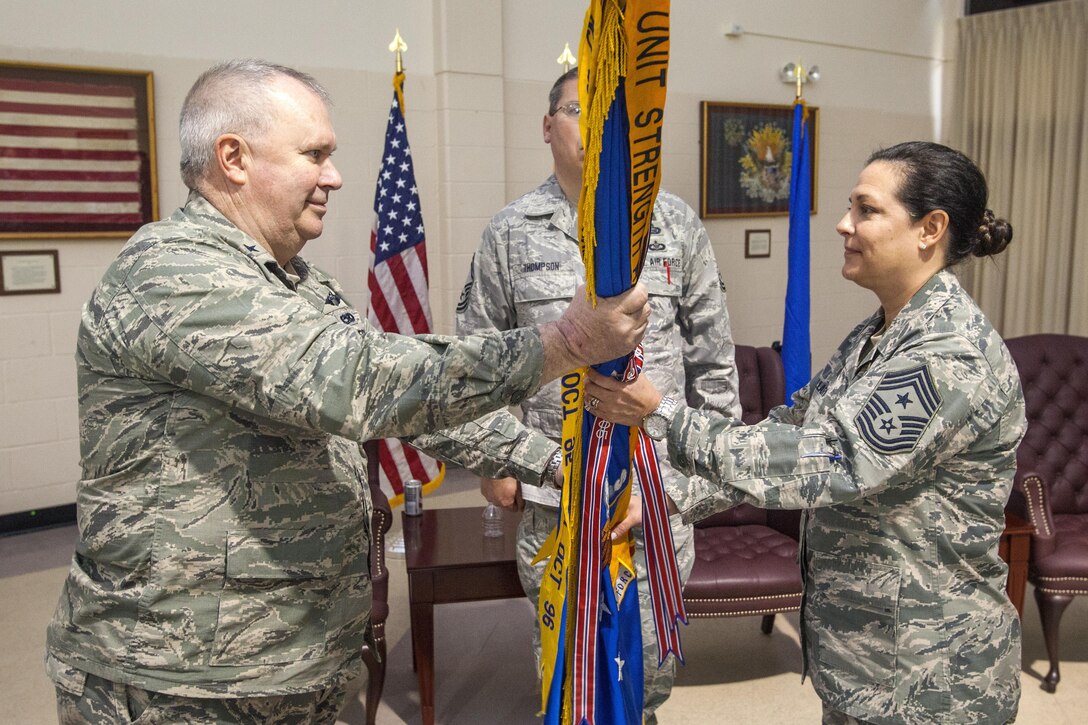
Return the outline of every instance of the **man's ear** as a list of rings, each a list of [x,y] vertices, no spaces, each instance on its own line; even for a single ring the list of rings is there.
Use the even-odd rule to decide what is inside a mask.
[[[551,129],[553,118],[554,117],[546,114],[543,118],[543,122],[542,126],[543,132],[543,139],[545,143],[550,144],[551,140]]]
[[[939,209],[935,209],[927,214],[921,221],[921,234],[920,241],[927,247],[934,247],[945,238],[949,225],[949,217],[946,211]]]
[[[214,147],[215,161],[221,173],[233,184],[241,186],[246,183],[248,175],[249,149],[243,138],[235,134],[224,134],[216,139]]]

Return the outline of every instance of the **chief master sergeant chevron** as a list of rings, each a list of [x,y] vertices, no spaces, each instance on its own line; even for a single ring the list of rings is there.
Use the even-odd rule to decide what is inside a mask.
[[[185,100],[181,115],[182,175],[191,192],[185,205],[168,219],[143,227],[124,247],[83,309],[77,352],[83,478],[77,488],[79,543],[48,635],[46,667],[57,688],[59,722],[334,723],[344,697],[344,683],[357,673],[368,630],[371,590],[368,572],[370,503],[360,442],[373,437],[404,436],[455,425],[519,401],[562,372],[629,352],[640,339],[650,316],[643,288],[590,309],[581,296],[556,324],[458,339],[436,336],[403,337],[377,332],[347,303],[337,283],[297,256],[307,241],[320,235],[330,194],[342,184],[331,157],[336,145],[325,89],[304,73],[259,61],[230,61],[202,74]],[[471,459],[495,476],[510,453],[482,436]],[[497,475],[517,475],[513,464]]]

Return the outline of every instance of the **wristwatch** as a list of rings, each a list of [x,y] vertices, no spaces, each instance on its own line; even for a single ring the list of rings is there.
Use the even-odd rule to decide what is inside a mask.
[[[561,450],[557,450],[549,460],[543,473],[541,479],[541,486],[545,488],[561,488],[562,484],[559,478],[562,461],[562,454]]]
[[[657,407],[642,420],[641,427],[649,437],[655,440],[663,440],[667,435],[669,426],[677,407],[677,400],[665,395],[661,400]]]

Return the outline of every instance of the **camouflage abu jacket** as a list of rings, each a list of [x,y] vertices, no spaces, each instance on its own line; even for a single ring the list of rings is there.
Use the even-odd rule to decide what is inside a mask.
[[[740,417],[737,375],[734,365],[734,351],[724,293],[709,238],[694,211],[677,196],[661,191],[655,203],[648,254],[641,280],[650,295],[651,319],[644,341],[645,372],[663,393],[697,406]],[[555,320],[562,314],[578,285],[585,283],[585,272],[578,248],[576,208],[566,199],[554,175],[537,188],[514,201],[495,216],[484,232],[457,309],[457,331],[462,334],[535,325]],[[560,382],[554,381],[520,404],[525,424],[557,441],[562,436]],[[676,502],[684,489],[679,483],[683,476],[669,466],[665,444],[658,447],[666,489]]]
[[[48,668],[57,683],[79,688],[78,670],[155,691],[198,697],[281,694],[316,689],[354,676],[372,603],[368,567],[370,502],[360,441],[455,425],[516,401],[539,385],[542,351],[538,332],[529,329],[462,339],[430,335],[411,338],[378,333],[345,301],[337,283],[296,257],[291,263],[301,280],[295,284],[267,253],[195,193],[171,218],[144,227],[126,244],[83,310],[77,353],[83,479],[77,489],[79,544],[48,635]]]
[[[806,508],[801,538],[804,587],[802,634],[806,668],[821,698],[836,709],[873,723],[1005,723],[1016,716],[1020,691],[1020,621],[1004,590],[1008,569],[997,553],[1015,468],[1015,451],[1025,429],[1024,403],[1017,371],[1002,341],[951,272],[943,271],[928,280],[874,345],[865,344],[884,322],[880,311],[855,328],[825,368],[795,395],[793,408],[777,407],[766,422],[740,427],[718,416],[684,408],[670,426],[668,447],[678,467],[719,483],[691,496],[699,500],[684,515],[694,519],[741,501],[768,508]]]

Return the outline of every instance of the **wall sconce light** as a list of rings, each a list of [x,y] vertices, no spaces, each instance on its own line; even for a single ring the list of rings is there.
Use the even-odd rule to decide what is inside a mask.
[[[780,69],[779,73],[781,81],[788,84],[797,84],[798,80],[803,85],[810,81],[819,81],[821,76],[818,66],[812,66],[807,69],[800,65],[790,62]]]
[[[796,64],[789,62],[779,70],[779,75],[782,82],[796,86],[796,99],[802,99],[802,86],[811,81],[818,81],[820,78],[820,72],[817,66],[812,66],[809,68],[802,67],[800,61]]]

